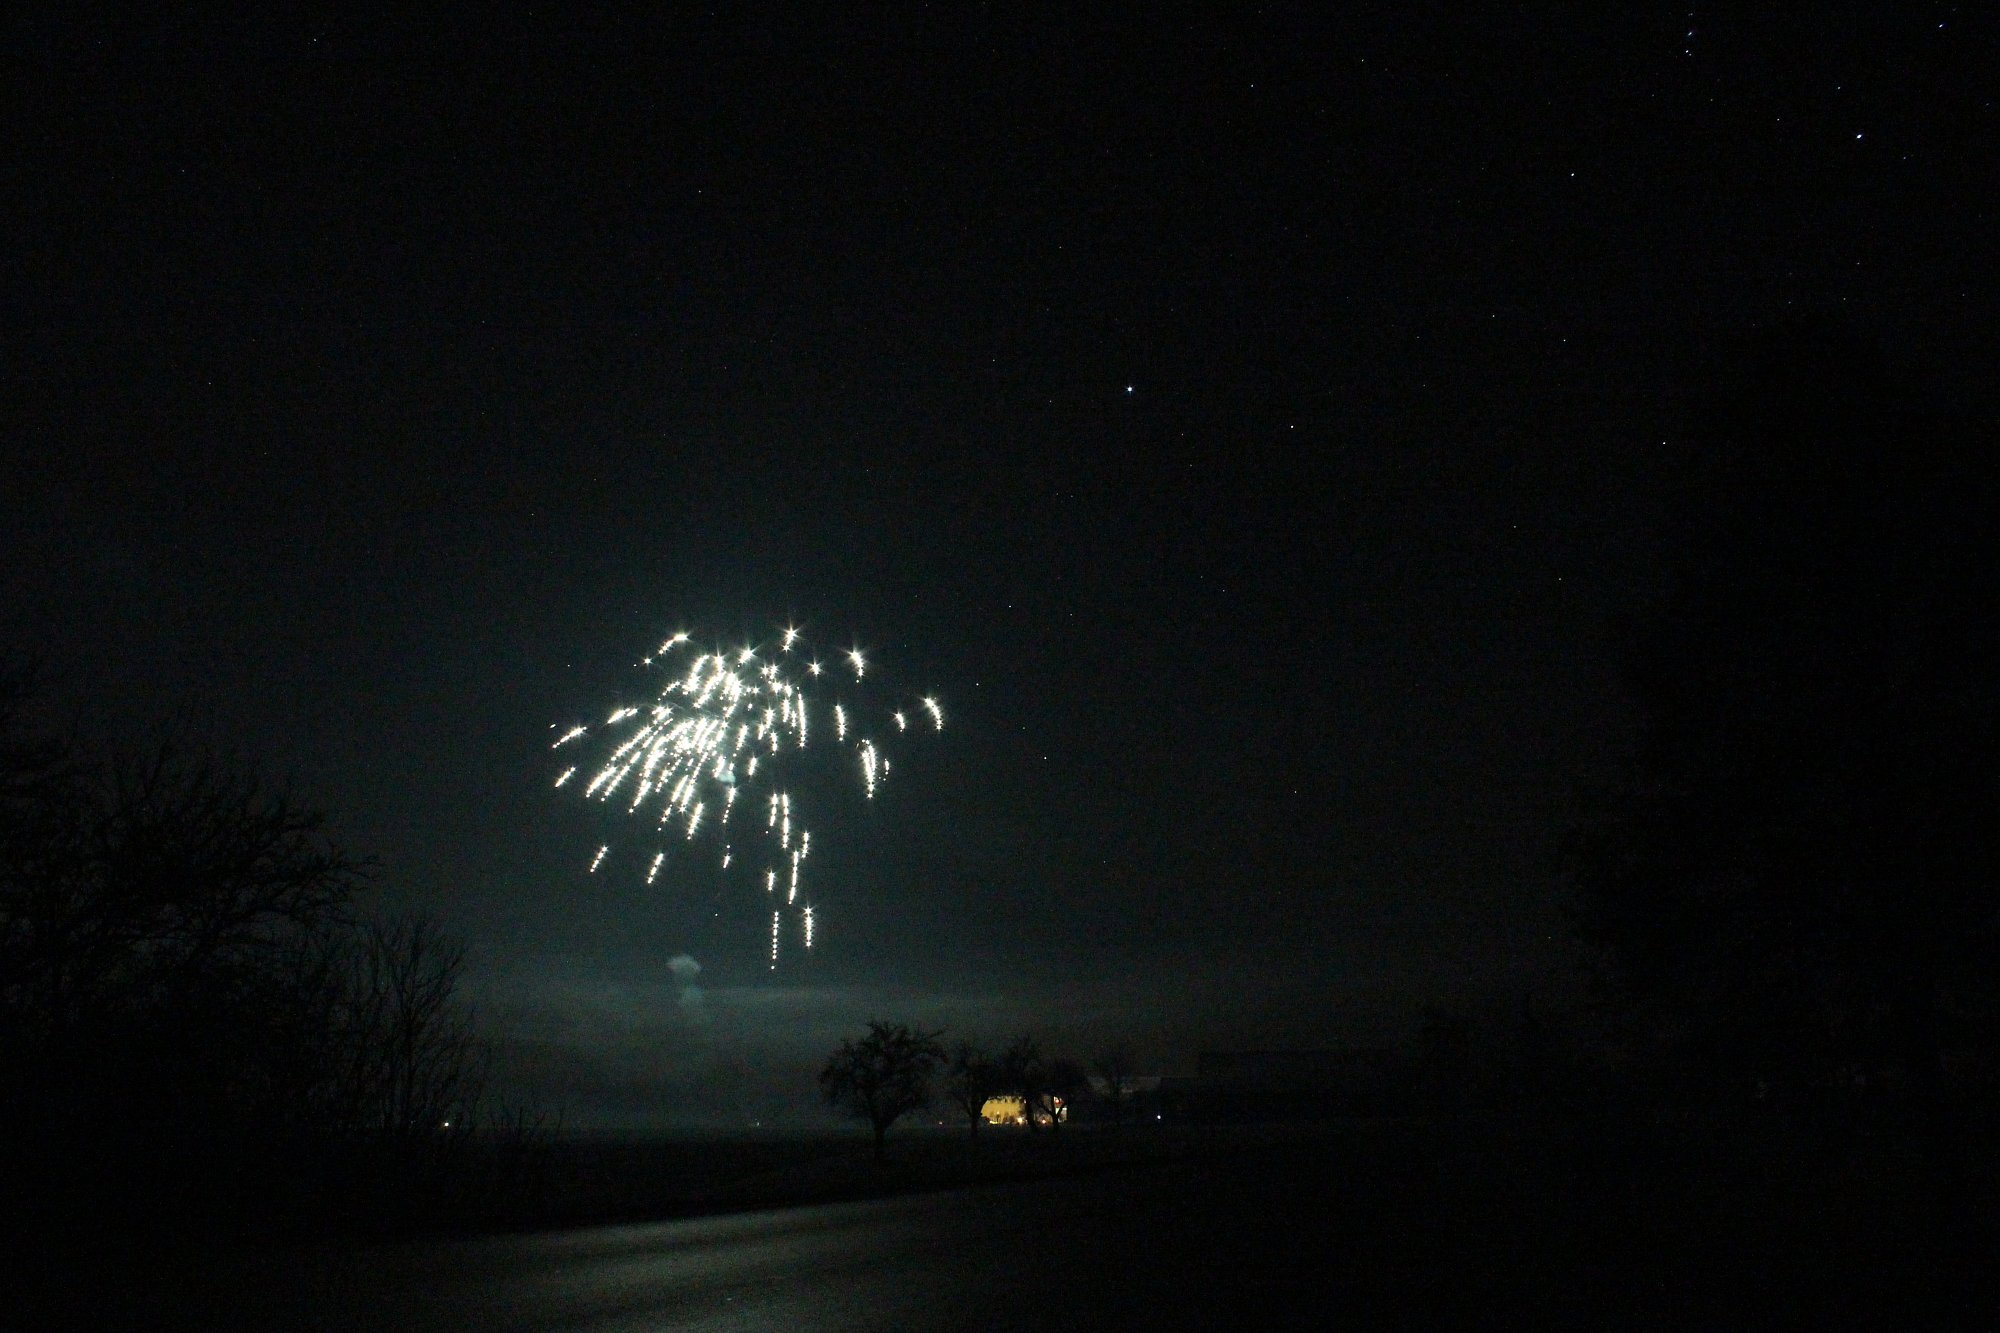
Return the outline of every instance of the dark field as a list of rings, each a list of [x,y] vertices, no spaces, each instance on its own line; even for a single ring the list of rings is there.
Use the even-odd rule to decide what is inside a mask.
[[[517,1227],[645,1220],[813,1202],[827,1202],[1048,1176],[1072,1175],[1175,1160],[1231,1147],[1298,1138],[1319,1139],[1325,1131],[1281,1128],[1221,1131],[1176,1126],[1119,1132],[1073,1128],[1031,1135],[1021,1129],[991,1128],[972,1141],[962,1129],[904,1129],[892,1137],[888,1161],[873,1162],[866,1138],[853,1136],[693,1135],[660,1138],[604,1137],[566,1142],[550,1150],[539,1167],[537,1189],[507,1221]]]
[[[254,1239],[140,1250],[113,1237],[46,1275],[51,1327],[88,1312],[132,1326],[171,1318],[221,1327],[966,1329],[1027,1322],[1044,1327],[1621,1328],[1992,1327],[1992,1192],[1962,1171],[1942,1179],[1917,1162],[1812,1160],[1809,1154],[1742,1153],[1576,1126],[1402,1123],[1330,1127],[993,1135],[977,1147],[930,1132],[899,1136],[893,1162],[878,1170],[852,1141],[743,1140],[568,1144],[551,1159],[542,1222],[573,1224],[491,1236],[268,1247]]]

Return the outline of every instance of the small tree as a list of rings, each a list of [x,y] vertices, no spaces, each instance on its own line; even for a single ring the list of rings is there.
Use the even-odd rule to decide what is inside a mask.
[[[818,1076],[825,1102],[869,1123],[873,1133],[875,1160],[884,1159],[886,1132],[901,1116],[930,1104],[931,1078],[946,1056],[938,1041],[941,1032],[924,1033],[903,1025],[869,1021],[867,1035],[859,1040],[846,1040],[830,1057]]]
[[[429,917],[413,916],[363,925],[353,948],[345,1009],[346,1065],[336,1087],[349,1102],[345,1123],[383,1141],[422,1144],[440,1139],[439,1130],[469,1131],[484,1072],[470,1012],[456,997],[465,951]]]
[[[1121,1127],[1125,1106],[1136,1090],[1136,1063],[1129,1047],[1120,1045],[1100,1053],[1093,1062],[1093,1069],[1103,1082],[1105,1098],[1111,1106],[1114,1127]]]
[[[997,1071],[1001,1091],[1008,1095],[1017,1096],[1022,1100],[1025,1122],[1031,1132],[1037,1128],[1035,1111],[1042,1097],[1047,1064],[1032,1036],[1024,1035],[1017,1039],[1002,1053],[997,1062]]]
[[[1011,1044],[997,1062],[1001,1092],[1021,1097],[1024,1104],[1026,1122],[1031,1131],[1038,1128],[1043,1116],[1052,1127],[1060,1123],[1060,1111],[1075,1099],[1078,1091],[1086,1082],[1083,1070],[1073,1060],[1044,1058],[1034,1038],[1024,1035]]]
[[[961,1041],[953,1048],[946,1071],[945,1090],[948,1097],[966,1116],[970,1135],[975,1138],[983,1121],[985,1103],[1003,1090],[1001,1072],[996,1061],[967,1041]]]
[[[1051,1128],[1060,1126],[1068,1108],[1075,1103],[1081,1090],[1088,1085],[1084,1069],[1074,1060],[1059,1057],[1046,1062],[1037,1100],[1030,1105],[1031,1117],[1037,1113],[1046,1115]]]

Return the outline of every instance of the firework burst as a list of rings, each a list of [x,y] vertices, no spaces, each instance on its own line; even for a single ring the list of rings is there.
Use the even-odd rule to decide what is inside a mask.
[[[774,969],[788,937],[811,949],[816,927],[805,869],[813,841],[792,787],[807,764],[836,763],[850,769],[867,799],[873,799],[892,766],[876,735],[943,730],[945,716],[935,697],[913,697],[882,706],[861,693],[880,686],[860,648],[845,650],[822,663],[793,628],[787,627],[773,644],[699,650],[687,632],[670,637],[643,665],[659,674],[651,703],[613,708],[602,725],[562,727],[552,747],[561,761],[555,786],[581,786],[583,795],[650,823],[656,844],[635,870],[650,885],[658,875],[670,844],[696,844],[710,850],[724,874],[734,865],[762,893],[770,918],[770,964]],[[590,858],[590,873],[616,873],[620,861],[607,844]],[[595,761],[571,756],[597,750]]]

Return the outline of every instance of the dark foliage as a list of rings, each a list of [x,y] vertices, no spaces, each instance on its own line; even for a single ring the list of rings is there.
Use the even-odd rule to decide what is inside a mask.
[[[1609,953],[1640,1053],[1665,1057],[1686,1087],[1734,1101],[1789,1098],[1896,1106],[1934,1128],[1947,1090],[1981,1080],[1993,1047],[1995,931],[2000,894],[2000,591],[1990,577],[1996,537],[1992,434],[1944,422],[1909,376],[1835,330],[1807,326],[1744,345],[1705,395],[1671,498],[1663,548],[1668,591],[1629,643],[1627,679],[1644,725],[1626,783],[1579,845],[1580,924]]]

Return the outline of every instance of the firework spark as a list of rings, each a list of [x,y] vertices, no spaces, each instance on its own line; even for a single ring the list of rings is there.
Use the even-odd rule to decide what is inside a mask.
[[[777,967],[782,942],[794,932],[808,950],[815,942],[814,910],[802,874],[812,840],[786,779],[820,755],[848,755],[870,800],[889,772],[890,762],[871,733],[877,725],[909,733],[927,716],[932,731],[942,731],[944,718],[936,698],[926,696],[899,707],[876,706],[856,695],[870,664],[858,647],[841,653],[854,673],[838,699],[820,697],[822,665],[806,651],[797,627],[786,626],[768,662],[754,643],[701,652],[685,630],[668,639],[643,664],[664,675],[651,703],[613,707],[600,727],[573,726],[561,733],[553,749],[583,743],[602,747],[603,756],[583,791],[586,798],[609,802],[615,794],[627,812],[658,811],[653,826],[664,836],[671,824],[686,842],[708,833],[717,846],[722,871],[740,859],[758,868],[771,917],[771,967]],[[736,802],[754,798],[766,819],[750,818],[753,842],[762,844],[762,855],[733,856],[731,843],[723,841]],[[643,873],[648,885],[658,876],[666,853],[656,853]],[[587,764],[566,767],[554,784],[562,787]],[[608,844],[590,860],[592,873],[608,862]],[[812,736],[822,738],[817,752],[807,746]],[[812,728],[814,714],[830,727]]]

